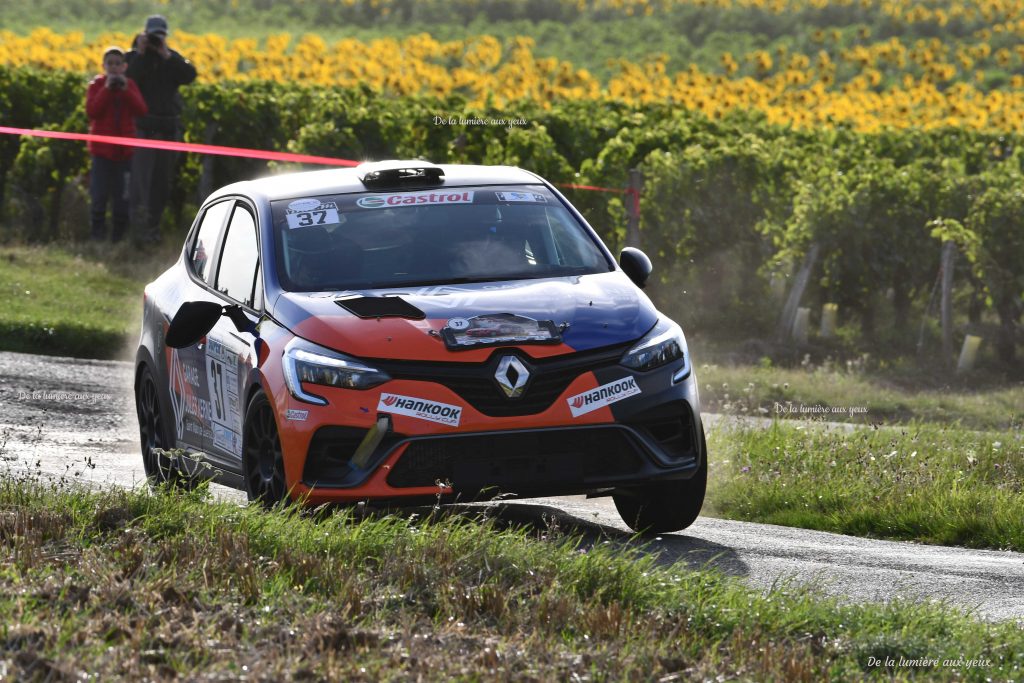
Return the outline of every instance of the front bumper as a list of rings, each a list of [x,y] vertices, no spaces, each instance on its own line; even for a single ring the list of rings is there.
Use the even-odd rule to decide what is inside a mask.
[[[569,382],[546,409],[536,414],[500,417],[483,413],[446,386],[433,382],[401,379],[384,384],[375,393],[330,389],[328,398],[333,409],[308,410],[312,419],[282,435],[289,483],[295,496],[304,496],[311,504],[336,501],[436,498],[480,499],[508,494],[521,496],[568,495],[637,486],[651,481],[692,477],[701,464],[701,420],[694,374],[677,381],[680,363],[638,374],[617,365],[590,369]],[[456,428],[395,415],[388,418],[392,427],[378,442],[375,449],[357,465],[352,460],[380,412],[365,409],[383,392],[407,394],[464,406],[462,424]],[[567,398],[632,376],[640,393],[574,418]],[[354,398],[361,404],[356,410],[345,408]],[[338,417],[346,414],[354,416],[348,425]]]

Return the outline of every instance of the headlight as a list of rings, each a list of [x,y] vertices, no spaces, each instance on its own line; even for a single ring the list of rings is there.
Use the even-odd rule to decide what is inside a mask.
[[[314,384],[360,390],[369,389],[392,379],[385,372],[366,365],[350,357],[299,338],[294,338],[285,348],[283,366],[286,383],[292,396],[302,401],[319,405],[327,405],[327,400],[320,396],[308,393],[302,389],[302,383]]]
[[[660,318],[655,327],[623,356],[620,362],[624,366],[640,371],[648,371],[681,359],[685,363],[672,379],[677,382],[689,374],[690,367],[685,338],[681,329],[676,323],[666,318]]]

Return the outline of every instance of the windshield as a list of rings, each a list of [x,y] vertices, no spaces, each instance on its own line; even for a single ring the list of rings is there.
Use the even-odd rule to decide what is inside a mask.
[[[463,187],[426,190],[327,195],[272,202],[279,280],[287,291],[353,290],[436,284],[542,278],[605,272],[615,269],[592,238],[552,193],[541,185],[499,187]]]

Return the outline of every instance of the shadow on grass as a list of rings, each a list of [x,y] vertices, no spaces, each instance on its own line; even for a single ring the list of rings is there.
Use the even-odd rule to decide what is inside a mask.
[[[358,506],[358,516],[381,516],[393,514],[419,521],[430,521],[459,518],[474,522],[490,522],[498,529],[524,529],[530,536],[543,541],[575,541],[576,550],[586,551],[599,545],[607,543],[627,554],[652,557],[658,564],[666,567],[680,563],[693,570],[714,569],[728,576],[743,577],[749,575],[749,567],[733,548],[680,532],[655,536],[648,536],[627,532],[615,527],[589,520],[553,506],[525,501],[484,503],[456,503],[433,507],[426,506],[412,507]]]

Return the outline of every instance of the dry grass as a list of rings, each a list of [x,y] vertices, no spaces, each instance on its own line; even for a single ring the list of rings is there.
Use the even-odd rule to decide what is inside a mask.
[[[270,513],[210,501],[204,492],[88,491],[4,475],[0,480],[0,673],[16,680],[71,680],[88,674],[103,680],[129,679],[296,680],[704,680],[718,676],[757,681],[808,681],[909,675],[907,670],[868,669],[867,656],[988,656],[994,668],[960,672],[966,679],[1011,678],[1024,660],[1024,636],[1013,625],[987,624],[929,605],[844,606],[805,590],[783,585],[763,596],[713,571],[661,565],[653,548],[600,528],[562,529],[456,509],[447,514],[397,515],[356,510]],[[947,679],[954,671],[938,668],[925,674]]]

